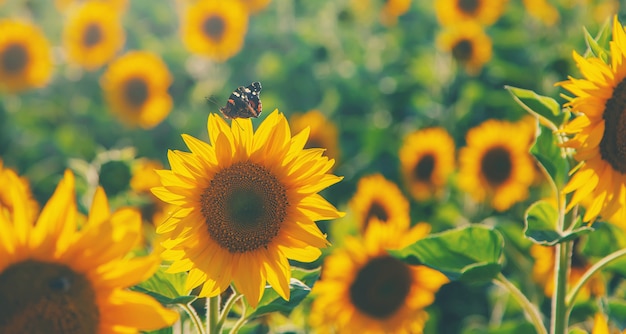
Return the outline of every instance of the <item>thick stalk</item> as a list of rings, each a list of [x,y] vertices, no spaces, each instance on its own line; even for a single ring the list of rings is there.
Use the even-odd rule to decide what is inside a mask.
[[[220,310],[219,311],[220,303],[220,295],[207,298],[206,310],[207,312],[207,334],[217,334],[221,332],[221,327],[219,322],[219,318]]]
[[[568,323],[567,314],[567,306],[565,302],[567,287],[567,280],[571,261],[572,247],[573,242],[558,243],[555,248],[554,289],[552,300],[551,330],[550,334],[563,334],[567,333],[567,327]]]

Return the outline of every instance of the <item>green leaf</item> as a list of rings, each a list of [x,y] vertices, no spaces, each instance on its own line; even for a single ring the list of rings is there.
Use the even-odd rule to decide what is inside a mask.
[[[198,297],[194,296],[190,296],[184,289],[187,273],[179,273],[173,274],[165,272],[165,267],[161,266],[155,273],[154,275],[147,280],[131,288],[132,290],[148,294],[156,299],[161,303],[165,305],[180,304],[187,304],[193,301]]]
[[[535,141],[530,149],[530,153],[534,156],[538,163],[543,167],[550,177],[554,189],[562,189],[568,178],[569,165],[565,157],[561,156],[561,151],[558,145],[556,137],[549,128],[540,125],[537,131],[538,131]]]
[[[581,250],[582,254],[588,257],[593,257],[602,258],[620,249],[626,248],[626,236],[622,229],[613,224],[600,222],[595,222],[592,226],[595,231],[586,238],[581,245]]]
[[[608,50],[599,45],[596,39],[594,39],[585,27],[583,27],[584,33],[584,37],[590,53],[594,56],[600,58],[603,62],[608,63]],[[599,35],[600,37],[603,31]]]
[[[543,122],[541,123],[549,124],[551,129],[556,130],[561,126],[566,119],[568,114],[561,111],[561,108],[558,102],[549,97],[538,95],[534,91],[508,86],[504,86],[512,95],[514,100],[527,111],[533,115],[539,117]]]
[[[401,250],[389,250],[391,255],[409,264],[422,264],[440,271],[452,280],[462,280],[470,282],[483,282],[491,279],[501,270],[501,259],[503,244],[502,235],[490,228],[482,226],[468,226],[461,228],[447,231],[424,238]]]
[[[557,229],[558,217],[558,213],[555,206],[546,201],[542,200],[534,203],[527,209],[525,216],[526,227],[524,233],[526,237],[538,244],[550,246],[575,239],[582,235],[593,231],[592,227],[582,226],[571,231],[561,232]]]
[[[609,318],[616,323],[621,327],[626,326],[626,301],[620,298],[612,298],[608,300],[608,308]]]
[[[173,328],[172,326],[169,327],[160,329],[151,331],[148,331],[145,333],[150,334],[172,334],[174,333]]]
[[[249,314],[248,319],[253,319],[268,313],[279,312],[287,315],[311,292],[311,287],[296,278],[292,277],[289,284],[290,292],[290,298],[288,301],[279,296],[277,292],[269,285],[266,286],[263,296],[256,309],[251,309]],[[317,274],[319,278],[319,270]]]

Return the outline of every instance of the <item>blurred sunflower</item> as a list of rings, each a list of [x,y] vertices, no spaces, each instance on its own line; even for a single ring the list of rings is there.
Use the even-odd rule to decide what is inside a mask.
[[[467,146],[460,150],[459,161],[459,187],[470,194],[477,201],[489,201],[491,206],[498,211],[505,211],[514,204],[527,198],[529,186],[534,182],[534,163],[528,151],[532,140],[532,128],[521,122],[514,123],[497,120],[488,120],[467,132],[466,139]]]
[[[544,246],[533,243],[530,250],[530,254],[534,261],[532,274],[533,280],[542,286],[544,290],[544,294],[548,297],[552,297],[554,290],[554,269],[555,261],[554,254],[555,252],[553,247]],[[596,274],[580,289],[577,299],[586,300],[591,296],[600,296],[604,294],[605,290],[604,284],[600,275]],[[568,278],[568,285],[571,286],[580,280],[583,275],[591,266],[583,257],[578,254],[575,249]]]
[[[468,74],[475,75],[479,73],[482,68],[492,57],[492,44],[491,40],[484,31],[476,22],[466,21],[447,28],[438,34],[437,39],[437,45],[442,51],[451,53],[454,59],[464,67]]]
[[[155,54],[145,51],[131,51],[112,62],[102,77],[100,82],[107,101],[112,111],[123,121],[131,126],[138,125],[145,129],[152,128],[161,122],[170,112],[173,104],[172,99],[168,92],[168,88],[172,82],[172,78],[166,64]]]
[[[248,11],[251,14],[255,14],[261,11],[267,7],[271,1],[272,0],[239,0],[245,7]]]
[[[159,161],[143,158],[134,162],[131,167],[131,171],[132,177],[130,181],[130,186],[132,190],[138,193],[150,192],[150,189],[160,185],[160,179],[155,170],[163,169],[163,165]]]
[[[444,26],[454,25],[464,21],[475,21],[483,25],[490,25],[496,22],[501,16],[504,10],[508,0],[435,0],[435,9],[437,18],[440,24]]]
[[[52,63],[51,50],[49,44],[41,30],[33,24],[11,19],[0,19],[0,59],[0,90],[5,90],[11,92],[16,92],[32,88],[37,88],[45,86],[50,79],[52,68]]]
[[[405,137],[402,147],[400,148],[399,155],[403,177],[413,197],[418,200],[425,200],[433,196],[439,195],[449,176],[454,171],[455,165],[455,144],[453,139],[445,129],[437,127],[420,130],[412,133]]]
[[[167,249],[163,252],[164,258],[173,262],[169,272],[189,271],[186,288],[191,289],[203,284],[199,296],[216,296],[233,282],[237,290],[244,294],[250,305],[256,306],[262,295],[267,281],[283,299],[289,299],[290,259],[303,262],[315,261],[321,254],[320,249],[328,245],[325,235],[318,228],[314,221],[339,218],[344,215],[316,193],[340,181],[340,177],[328,173],[334,162],[323,155],[323,149],[303,149],[308,137],[308,131],[302,131],[292,137],[286,118],[276,110],[266,118],[254,133],[250,119],[240,119],[230,126],[217,114],[209,114],[208,132],[212,145],[187,135],[182,137],[192,153],[169,151],[168,156],[172,170],[158,171],[163,187],[153,188],[153,193],[162,200],[177,206],[170,219],[158,226],[157,232],[167,240],[161,244]]]
[[[326,118],[324,114],[318,110],[311,110],[303,114],[293,114],[290,118],[290,123],[294,132],[298,132],[308,127],[310,130],[309,138],[304,148],[322,148],[326,150],[325,154],[330,158],[337,160],[339,157],[338,132],[337,126],[332,122]]]
[[[388,180],[380,174],[374,174],[360,179],[357,184],[356,192],[349,202],[349,206],[355,217],[356,223],[360,231],[365,231],[368,227],[370,221],[374,218],[384,223],[388,223],[405,227],[410,226],[409,203],[401,191],[396,184]]]
[[[17,179],[17,182],[13,182],[13,175],[18,175],[11,169],[5,168],[3,161],[0,157],[0,185],[4,185],[0,189],[0,215],[5,215],[7,219],[13,219],[15,203],[13,203],[13,200],[11,187],[15,187],[19,188],[19,191],[25,195],[25,203],[18,203],[18,205],[24,205],[28,207],[26,221],[33,223],[34,222],[39,211],[39,205],[32,194],[29,182],[26,178],[21,177]],[[6,185],[12,185],[10,187]]]
[[[361,17],[367,20],[374,18],[370,15],[374,13],[378,14],[382,23],[386,25],[392,25],[396,23],[398,17],[406,13],[410,9],[411,1],[409,0],[385,0],[381,1],[367,0],[351,0],[351,6],[356,12],[357,17]]]
[[[188,7],[182,20],[182,24],[181,31],[182,39],[186,47],[190,52],[206,56],[216,61],[224,61],[238,53],[242,48],[247,31],[248,21],[248,13],[245,7],[239,2],[225,2],[217,0],[200,0]]]
[[[584,205],[587,210],[582,220],[589,221],[599,216],[626,228],[626,112],[626,83],[626,32],[616,16],[613,23],[612,38],[610,45],[610,65],[597,58],[585,59],[574,51],[573,56],[585,79],[572,78],[559,84],[575,95],[567,105],[578,116],[564,126],[563,132],[575,135],[563,145],[575,149],[574,158],[581,162],[573,170],[573,176],[564,189],[564,193],[574,193],[568,205],[567,210],[580,203]]]
[[[69,16],[64,28],[63,35],[64,46],[67,52],[67,57],[70,62],[74,62],[89,70],[93,70],[98,68],[111,60],[122,47],[125,40],[125,34],[118,13],[110,6],[100,2],[87,2],[75,11]]]
[[[88,220],[78,231],[73,173],[67,172],[34,224],[26,218],[30,214],[27,196],[19,187],[10,187],[14,210],[13,218],[9,219],[4,215],[0,215],[0,333],[128,333],[171,326],[178,318],[178,313],[164,308],[153,298],[126,288],[149,278],[159,265],[158,257],[131,258],[127,257],[140,234],[140,215],[132,209],[122,209],[110,215],[107,199],[101,188],[96,191]],[[14,173],[9,178],[10,184],[20,184]]]
[[[523,4],[525,8],[527,13],[531,16],[539,20],[547,26],[553,26],[559,19],[559,13],[558,9],[553,6],[546,0],[523,0]]]
[[[350,236],[346,239],[345,248],[334,251],[324,261],[321,278],[315,285],[311,293],[315,296],[310,315],[310,323],[314,328],[339,333],[421,333],[428,316],[424,309],[434,301],[436,291],[449,280],[438,271],[424,266],[411,266],[390,256],[386,250],[403,248],[426,236],[431,227],[423,222],[410,229],[396,225],[385,224],[373,219],[363,237],[363,241]]]
[[[71,8],[75,6],[79,6],[82,4],[86,4],[92,2],[103,4],[108,6],[113,9],[116,13],[121,14],[125,12],[128,6],[128,0],[55,0],[55,6],[59,11],[64,12]]]

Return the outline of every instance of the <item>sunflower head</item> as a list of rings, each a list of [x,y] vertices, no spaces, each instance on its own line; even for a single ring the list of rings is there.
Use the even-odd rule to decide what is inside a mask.
[[[106,99],[112,111],[123,121],[130,126],[138,125],[146,129],[154,127],[162,121],[170,112],[173,104],[172,98],[167,91],[173,79],[165,63],[155,54],[144,51],[131,51],[112,62],[100,81]]]
[[[200,0],[191,5],[186,10],[182,22],[181,31],[182,39],[186,47],[190,52],[205,56],[217,61],[224,61],[235,55],[241,50],[247,30],[248,20],[248,13],[244,5],[237,1],[224,2],[217,0]]]
[[[590,221],[599,216],[626,229],[626,73],[626,34],[622,25],[615,16],[613,23],[612,38],[610,45],[610,60],[607,64],[601,58],[592,57],[587,59],[574,52],[573,56],[584,78],[580,79],[572,78],[560,84],[575,96],[566,104],[577,117],[568,122],[563,129],[564,133],[574,135],[563,146],[575,149],[574,158],[580,162],[563,192],[573,194],[567,210],[578,204],[582,204],[586,209],[583,221]]]
[[[329,158],[337,160],[339,156],[338,133],[337,126],[332,122],[319,110],[311,110],[302,114],[295,114],[290,117],[290,122],[294,131],[301,131],[308,127],[309,127],[309,137],[305,148],[321,148],[326,149],[325,153]]]
[[[65,24],[63,35],[64,46],[69,60],[91,70],[98,68],[111,60],[124,44],[125,36],[119,16],[115,9],[110,5],[100,2],[87,2],[72,13]]]
[[[199,296],[214,296],[225,290],[232,282],[253,307],[259,302],[267,281],[285,300],[289,298],[289,259],[305,262],[313,261],[321,255],[320,249],[329,245],[326,239],[314,222],[343,216],[317,192],[341,180],[341,178],[327,173],[335,162],[323,156],[323,149],[304,149],[309,132],[305,130],[293,136],[285,117],[276,110],[264,120],[257,130],[253,131],[250,119],[240,119],[229,127],[223,119],[215,114],[209,114],[208,131],[211,145],[187,135],[182,136],[191,152],[170,151],[168,157],[172,169],[159,171],[162,186],[153,188],[153,193],[162,200],[176,206],[170,219],[160,225],[156,231],[165,238],[163,256],[173,262],[170,272],[189,271],[187,285],[189,289],[203,285]]]
[[[30,187],[29,181],[23,177],[18,178],[16,173],[11,169],[4,167],[3,159],[0,159],[0,185],[12,185],[0,187],[0,215],[5,215],[7,219],[11,219],[14,215],[14,209],[16,205],[26,205],[29,210],[26,210],[29,216],[25,219],[30,222],[34,222],[39,211],[39,205],[33,197]],[[11,187],[19,188],[19,192],[24,194],[24,201],[27,203],[14,203],[14,198],[12,195]]]
[[[484,25],[488,25],[492,24],[498,20],[502,14],[506,6],[507,0],[435,0],[435,7],[436,15],[441,25],[446,26],[453,25],[463,21],[474,21]]]
[[[36,88],[44,86],[48,81],[51,75],[52,67],[52,61],[50,48],[49,44],[41,30],[33,24],[11,19],[0,19],[0,59],[0,90],[5,90],[11,92],[16,92],[32,88]]]
[[[553,26],[559,19],[559,13],[558,9],[545,0],[523,0],[523,4],[528,14],[533,17],[537,19],[547,26]]]
[[[442,51],[450,53],[455,60],[465,68],[468,73],[474,75],[478,74],[484,65],[491,59],[492,53],[492,46],[491,39],[486,34],[481,26],[474,22],[470,21],[466,21],[446,28],[437,36],[437,45]]]
[[[13,217],[0,216],[0,333],[84,333],[135,332],[139,330],[152,330],[171,325],[178,319],[177,313],[164,308],[155,300],[149,296],[127,290],[127,288],[148,278],[158,267],[158,257],[130,258],[128,254],[136,244],[140,233],[140,215],[133,209],[122,209],[111,214],[102,187],[96,191],[88,219],[78,231],[73,175],[68,171],[35,223],[27,219],[30,209],[26,195],[19,186],[20,181],[14,173],[8,172],[8,179],[14,211]]]
[[[526,123],[520,122],[513,123],[505,121],[489,120],[470,130],[466,136],[466,146],[460,150],[459,162],[460,167],[458,184],[460,188],[468,193],[477,201],[488,201],[492,207],[498,211],[506,210],[516,203],[525,199],[528,195],[528,190],[534,179],[534,163],[528,151],[532,140],[533,131]]]
[[[409,207],[409,202],[396,184],[386,179],[380,174],[375,174],[361,178],[357,184],[357,188],[356,192],[349,203],[349,207],[354,214],[357,226],[361,231],[365,231],[368,227],[370,221],[373,219],[392,225],[396,224],[406,227],[410,226]]]
[[[434,295],[439,288],[449,280],[442,274],[424,266],[410,266],[390,256],[386,250],[402,248],[426,236],[431,226],[422,222],[411,229],[397,225],[384,224],[374,218],[361,240],[351,237],[346,240],[345,248],[336,250],[325,259],[322,269],[322,277],[315,285],[312,292],[315,296],[310,317],[311,326],[321,330],[328,329],[341,333],[345,332],[390,333],[421,333],[428,316],[424,309],[434,301]]]
[[[437,127],[420,130],[412,133],[406,137],[400,150],[399,155],[403,177],[413,197],[418,200],[425,200],[435,195],[440,195],[444,186],[455,167],[455,144],[453,139],[445,129]]]

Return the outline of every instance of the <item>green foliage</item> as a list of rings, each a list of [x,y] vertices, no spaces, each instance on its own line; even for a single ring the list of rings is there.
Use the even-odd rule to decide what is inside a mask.
[[[417,241],[413,244],[400,250],[389,250],[391,255],[409,264],[421,264],[439,270],[452,280],[461,280],[469,282],[483,282],[491,279],[500,272],[502,261],[502,254],[503,240],[498,231],[482,226],[469,226],[439,233]]]
[[[526,227],[524,233],[528,238],[539,244],[543,245],[552,246],[558,243],[574,240],[579,237],[592,231],[592,228],[585,226],[577,228],[572,230],[562,231],[558,228],[558,223],[559,215],[554,205],[546,201],[542,200],[534,203],[530,206],[526,212],[525,219]]]
[[[172,274],[166,272],[166,267],[161,266],[155,273],[154,275],[147,280],[133,287],[133,290],[145,293],[152,296],[164,305],[188,304],[194,301],[198,297],[187,294],[189,292],[184,291],[185,281],[187,277],[187,273],[180,273]]]
[[[538,95],[538,94],[531,90],[523,89],[510,86],[504,86],[511,94],[514,100],[528,112],[537,117],[552,130],[559,129],[568,118],[569,115],[561,110],[560,104],[550,97]]]

